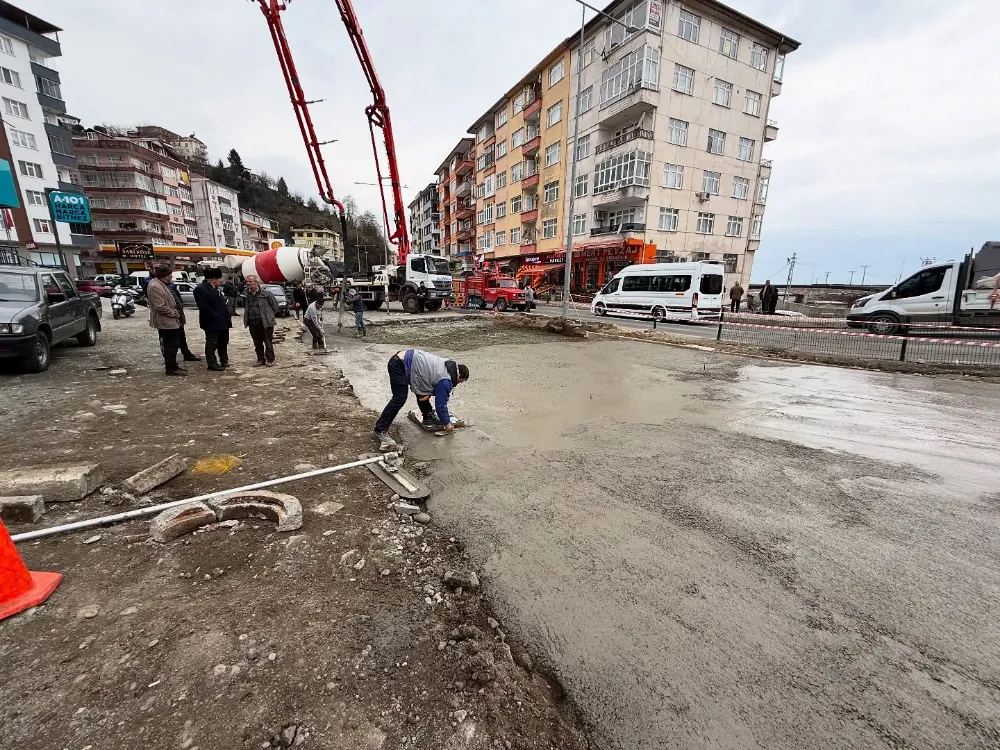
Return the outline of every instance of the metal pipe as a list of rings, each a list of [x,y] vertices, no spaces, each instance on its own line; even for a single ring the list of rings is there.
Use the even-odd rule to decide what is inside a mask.
[[[155,514],[168,509],[198,502],[217,497],[255,490],[341,471],[387,460],[392,461],[399,457],[397,453],[387,453],[382,455],[336,466],[324,468],[235,488],[213,492],[185,499],[132,510],[116,514],[73,522],[57,526],[25,532],[11,537],[14,542],[27,541],[52,536],[71,531],[107,525]]]

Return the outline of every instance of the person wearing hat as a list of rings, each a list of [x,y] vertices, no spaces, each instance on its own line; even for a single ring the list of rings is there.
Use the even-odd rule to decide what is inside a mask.
[[[222,271],[218,268],[207,268],[204,274],[204,281],[195,287],[194,296],[199,312],[199,324],[206,334],[205,353],[207,369],[213,371],[221,371],[229,366],[228,346],[229,340],[229,330],[232,324],[226,302],[219,290],[222,280]]]
[[[160,347],[164,361],[166,376],[185,376],[188,372],[177,364],[177,356],[180,345],[180,334],[183,323],[183,315],[178,308],[169,285],[172,279],[172,271],[170,267],[161,265],[153,268],[153,276],[147,287],[147,296],[149,304],[149,324],[158,331]]]

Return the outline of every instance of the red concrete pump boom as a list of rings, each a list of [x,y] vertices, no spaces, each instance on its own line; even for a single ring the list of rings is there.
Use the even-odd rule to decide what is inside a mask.
[[[388,240],[397,247],[398,263],[405,264],[410,248],[390,114],[385,95],[352,4],[350,0],[335,0],[345,26],[373,94],[374,102],[365,109],[368,118],[385,223],[389,226],[388,210],[381,161],[375,135],[376,126],[382,130],[390,181],[393,195],[394,229]],[[343,206],[334,196],[320,148],[322,144],[317,139],[308,107],[310,102],[305,99],[280,18],[280,11],[285,10],[291,0],[257,0],[267,21],[320,194],[323,200],[339,209],[345,242],[348,236]]]

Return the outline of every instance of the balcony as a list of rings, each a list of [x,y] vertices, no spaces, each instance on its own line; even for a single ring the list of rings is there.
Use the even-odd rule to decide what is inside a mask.
[[[523,116],[525,121],[532,119],[536,119],[536,117],[540,115],[541,106],[542,102],[540,97],[535,97],[530,103],[526,105],[523,111]]]
[[[776,121],[772,120],[768,120],[765,126],[763,140],[766,142],[774,141],[777,137],[778,133],[778,125]]]
[[[763,178],[769,177],[771,173],[772,161],[767,159],[762,159],[760,162],[760,176]]]
[[[526,173],[522,179],[521,185],[524,190],[537,188],[539,181],[539,175],[537,168],[530,173]]]
[[[650,191],[649,187],[634,185],[630,185],[615,190],[593,195],[593,207],[616,206],[622,206],[622,207],[643,205],[649,197]]]
[[[534,235],[523,237],[520,244],[520,254],[525,255],[529,255],[535,253],[537,250],[536,239]]]
[[[654,131],[636,128],[636,129],[598,145],[595,149],[595,154],[600,154],[611,150],[617,147],[639,139],[651,142],[646,144],[636,144],[636,148],[640,148],[652,152],[652,142],[654,138]]]
[[[640,233],[645,231],[646,227],[645,223],[629,222],[630,223],[614,224],[596,227],[589,230],[592,237],[611,234],[628,233],[636,232]]]
[[[475,168],[475,164],[471,155],[472,154],[465,154],[459,162],[455,170],[456,175],[461,176],[472,172]]]
[[[642,84],[629,93],[610,104],[602,105],[599,115],[598,122],[602,129],[616,130],[630,122],[637,122],[645,114],[653,114],[657,107],[659,92],[649,84]]]
[[[457,197],[463,197],[471,194],[473,182],[472,180],[465,180],[456,187],[454,194]]]
[[[529,128],[527,134],[526,142],[522,145],[522,153],[526,156],[531,156],[538,152],[541,140],[539,128]]]
[[[470,229],[461,230],[455,235],[455,239],[459,242],[467,240],[472,240],[475,236],[475,230],[472,228],[468,228]]]
[[[537,208],[531,208],[533,209],[522,211],[520,217],[521,224],[534,223],[537,221],[538,216],[538,212]]]
[[[463,201],[458,204],[457,210],[453,219],[460,220],[471,218],[475,210],[475,205],[468,201]]]

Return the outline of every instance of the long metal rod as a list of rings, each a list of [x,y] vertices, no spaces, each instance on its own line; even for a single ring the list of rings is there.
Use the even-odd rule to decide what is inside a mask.
[[[583,53],[586,22],[586,10],[588,6],[581,2],[581,22],[577,77],[577,85],[573,126],[573,140],[572,147],[567,149],[567,157],[571,159],[571,174],[569,184],[565,187],[568,198],[569,209],[566,221],[566,234],[567,238],[564,274],[562,317],[568,319],[572,270],[573,234],[573,223],[575,200],[575,187],[577,172],[577,151],[583,71]]]
[[[14,542],[27,541],[52,536],[66,532],[112,524],[156,514],[164,510],[194,503],[222,496],[255,490],[341,471],[383,461],[387,459],[392,460],[398,456],[394,452],[336,466],[319,469],[231,489],[222,490],[185,499],[96,518],[88,519],[52,527],[25,532],[11,537]]]

